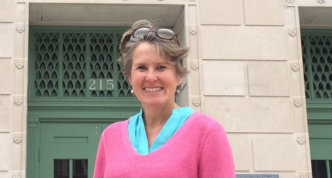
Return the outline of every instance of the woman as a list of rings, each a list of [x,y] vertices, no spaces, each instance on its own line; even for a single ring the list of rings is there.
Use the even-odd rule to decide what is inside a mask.
[[[101,137],[96,160],[94,178],[118,177],[125,178],[129,177],[190,178],[235,178],[233,159],[230,146],[222,126],[215,120],[205,115],[195,112],[189,107],[180,108],[175,102],[175,96],[187,71],[182,65],[182,61],[186,56],[189,49],[180,47],[176,33],[172,30],[162,28],[158,29],[150,21],[137,21],[129,31],[125,32],[121,41],[120,50],[122,55],[119,60],[123,67],[123,74],[128,78],[136,97],[142,104],[142,109],[138,114],[125,121],[114,123],[105,129]]]

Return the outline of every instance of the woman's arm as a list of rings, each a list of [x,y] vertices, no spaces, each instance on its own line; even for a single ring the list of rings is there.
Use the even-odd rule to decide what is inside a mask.
[[[106,163],[105,151],[103,138],[104,138],[102,134],[99,144],[96,159],[95,165],[93,178],[104,178],[104,175]]]
[[[218,122],[214,122],[208,132],[203,149],[201,156],[199,168],[199,178],[235,178],[235,170],[232,152],[228,139],[224,130],[222,126]]]

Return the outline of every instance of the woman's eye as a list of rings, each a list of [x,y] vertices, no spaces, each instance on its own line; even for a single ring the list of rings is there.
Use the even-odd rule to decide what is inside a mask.
[[[142,70],[145,69],[147,68],[144,66],[139,66],[136,68]]]
[[[157,69],[160,70],[167,68],[164,66],[158,66]]]

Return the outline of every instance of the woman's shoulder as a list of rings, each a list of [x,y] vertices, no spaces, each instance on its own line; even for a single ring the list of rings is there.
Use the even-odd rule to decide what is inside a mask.
[[[199,132],[203,132],[206,134],[217,131],[222,133],[225,132],[223,127],[219,122],[219,121],[205,114],[197,112],[194,112],[191,116],[192,123],[190,125],[191,128]]]
[[[107,126],[103,132],[104,133],[108,133],[112,132],[116,133],[120,133],[120,130],[128,124],[128,118],[127,120],[121,121],[119,121],[112,123],[108,126]]]
[[[191,116],[192,117],[192,121],[197,125],[206,126],[218,126],[222,127],[222,126],[216,119],[209,116],[205,114],[201,113],[195,111]]]

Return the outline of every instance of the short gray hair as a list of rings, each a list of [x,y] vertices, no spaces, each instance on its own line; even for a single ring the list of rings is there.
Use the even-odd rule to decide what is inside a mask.
[[[140,27],[157,28],[152,22],[145,20],[141,20],[136,22],[132,25],[131,29],[125,32],[122,37],[119,49],[120,49],[121,56],[119,57],[118,62],[123,66],[122,72],[125,77],[130,77],[131,73],[131,69],[133,61],[133,55],[134,51],[138,45],[145,42],[150,44],[154,46],[158,49],[160,56],[168,62],[174,65],[177,73],[180,77],[184,77],[189,71],[183,66],[183,59],[187,57],[189,48],[185,47],[180,47],[177,37],[176,37],[171,40],[162,39],[157,37],[155,33],[150,33],[143,38],[132,38],[131,36],[133,31]]]

